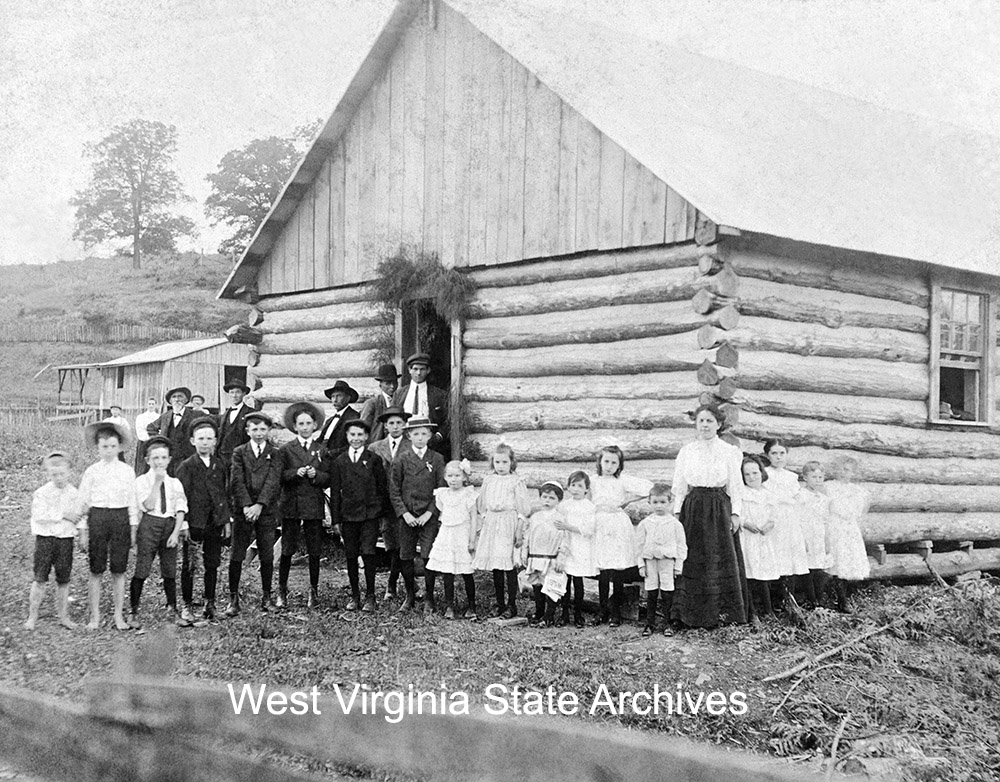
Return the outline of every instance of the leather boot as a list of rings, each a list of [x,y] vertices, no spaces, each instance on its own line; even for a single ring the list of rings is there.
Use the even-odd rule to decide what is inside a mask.
[[[216,613],[215,604],[214,600],[207,600],[203,612],[203,618],[209,621],[214,621],[216,618]]]
[[[264,592],[261,599],[260,608],[261,612],[268,612],[270,608],[271,598],[271,594],[268,592]]]
[[[240,599],[238,593],[235,592],[230,594],[230,599],[228,604],[223,614],[228,618],[234,617],[240,613]]]
[[[307,609],[313,609],[317,608],[319,603],[318,592],[317,588],[313,587],[314,588],[310,588],[309,593],[307,600]]]
[[[275,607],[280,609],[287,608],[287,586],[279,586],[278,595],[275,601]]]

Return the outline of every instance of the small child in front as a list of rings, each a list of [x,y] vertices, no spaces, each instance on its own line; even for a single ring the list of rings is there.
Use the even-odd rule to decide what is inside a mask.
[[[62,452],[52,452],[44,458],[43,463],[48,481],[33,493],[30,524],[35,541],[33,567],[34,577],[29,596],[29,616],[23,627],[34,631],[50,570],[55,569],[56,589],[56,613],[59,624],[68,629],[75,629],[75,624],[69,619],[68,610],[69,585],[72,567],[73,548],[76,534],[76,523],[80,520],[78,491],[70,482],[70,467],[68,458]]]
[[[529,519],[522,549],[526,576],[533,589],[535,602],[535,614],[529,618],[529,624],[550,627],[556,622],[554,615],[556,603],[564,597],[567,587],[564,572],[568,547],[566,533],[560,529],[557,523],[562,517],[562,512],[556,508],[563,498],[563,488],[557,481],[547,481],[540,487],[539,492],[542,509],[535,512]]]
[[[808,607],[820,606],[828,580],[826,569],[831,566],[831,559],[827,547],[827,523],[829,515],[829,499],[825,490],[825,471],[818,461],[809,461],[803,466],[802,473],[804,487],[796,497],[796,507],[806,546],[809,575],[801,578],[804,585]]]
[[[472,554],[475,550],[477,529],[475,509],[478,496],[474,488],[466,484],[471,467],[467,461],[450,461],[445,466],[445,486],[434,490],[435,504],[440,513],[440,528],[426,565],[428,569],[443,574],[446,619],[456,618],[454,593],[455,575],[462,575],[466,591],[467,605],[464,615],[467,619],[476,619],[475,583],[473,576]]]
[[[649,494],[649,501],[652,513],[639,522],[636,539],[638,556],[637,561],[647,594],[646,625],[641,635],[650,636],[655,630],[657,610],[661,594],[664,614],[670,616],[675,577],[681,574],[687,554],[686,538],[682,524],[670,512],[671,499],[669,486],[665,483],[659,482],[653,484]],[[669,636],[674,635],[669,620],[662,634]]]
[[[85,470],[80,483],[79,492],[83,516],[79,524],[81,549],[87,549],[90,569],[89,592],[91,619],[86,628],[94,631],[100,626],[100,592],[102,576],[110,563],[115,628],[124,631],[130,629],[123,613],[124,604],[125,576],[130,548],[136,545],[139,516],[134,470],[119,460],[118,456],[127,440],[127,432],[115,423],[99,422],[86,426],[85,441],[97,448],[99,460]]]
[[[574,471],[568,478],[568,498],[564,499],[560,507],[564,517],[556,522],[556,526],[567,533],[567,554],[565,568],[567,580],[566,593],[563,597],[561,623],[567,624],[569,619],[570,592],[572,588],[575,627],[584,628],[583,610],[584,594],[583,577],[597,577],[598,573],[595,563],[595,552],[594,548],[596,524],[596,505],[587,497],[590,490],[590,477],[585,471]]]

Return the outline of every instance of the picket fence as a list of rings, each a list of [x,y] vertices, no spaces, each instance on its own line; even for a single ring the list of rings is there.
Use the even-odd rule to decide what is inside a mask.
[[[85,324],[49,323],[35,321],[31,322],[12,322],[0,324],[0,342],[53,342],[98,344],[109,343],[153,343],[173,340],[207,338],[218,335],[210,333],[186,328],[151,326],[135,324],[115,324],[105,327],[96,327]]]

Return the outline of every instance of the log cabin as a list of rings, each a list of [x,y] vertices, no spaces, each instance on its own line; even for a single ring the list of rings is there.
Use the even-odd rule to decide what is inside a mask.
[[[607,443],[623,447],[630,473],[669,481],[677,450],[694,436],[689,413],[700,400],[724,403],[745,451],[758,451],[766,437],[782,437],[791,445],[791,465],[855,456],[873,502],[865,531],[876,577],[945,575],[1000,567],[1000,441],[996,350],[1000,276],[1000,158],[995,141],[943,122],[912,116],[633,36],[547,9],[456,0],[401,0],[219,294],[252,302],[249,370],[256,397],[274,408],[298,399],[323,400],[321,389],[340,376],[368,394],[380,316],[370,307],[369,285],[378,262],[404,243],[468,273],[478,287],[466,318],[447,324],[450,338],[433,371],[451,387],[453,450],[481,460],[501,440],[511,444],[530,483],[565,477]],[[396,357],[418,348],[406,308],[396,316]]]

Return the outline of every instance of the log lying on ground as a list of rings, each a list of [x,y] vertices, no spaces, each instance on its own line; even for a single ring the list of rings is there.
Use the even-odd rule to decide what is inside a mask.
[[[959,541],[1000,540],[1000,512],[934,513],[869,513],[860,521],[865,542],[872,543],[895,544],[922,540],[945,541]]]
[[[926,311],[929,306],[928,284],[914,276],[906,277],[901,275],[883,274],[871,265],[860,267],[844,264],[841,258],[828,261],[792,258],[749,249],[736,248],[724,251],[724,257],[742,277],[759,279],[811,288],[856,294],[898,301],[918,307]]]
[[[780,390],[860,396],[871,396],[913,400],[927,400],[929,390],[927,369],[921,365],[886,362],[874,359],[855,359],[848,362],[838,358],[809,356],[797,356],[768,351],[742,351],[738,372],[733,374],[739,387],[758,390]]]
[[[372,350],[378,345],[378,334],[377,327],[359,328],[338,328],[264,335],[258,346],[259,353],[280,355],[336,352],[334,351]]]
[[[349,303],[365,302],[370,300],[371,291],[369,285],[354,285],[354,286],[318,291],[263,297],[257,306],[268,313],[282,312]]]
[[[969,553],[960,551],[930,554],[929,561],[941,576],[955,576],[978,570],[989,571],[1000,570],[1000,547],[989,549],[975,549]],[[880,565],[871,560],[871,579],[912,578],[924,578],[929,576],[929,570],[922,556],[915,554],[888,554],[884,564]]]
[[[911,429],[877,424],[847,424],[825,421],[780,417],[747,412],[741,418],[733,433],[740,437],[762,441],[771,437],[783,438],[792,447],[810,445],[850,449],[865,452],[901,456],[946,458],[958,454],[973,458],[1000,458],[1000,438],[992,434],[962,431],[925,430],[915,431]]]
[[[369,374],[371,351],[344,351],[344,352],[295,355],[262,355],[255,374],[263,379],[276,377],[293,376],[308,378],[362,377]]]
[[[913,305],[862,295],[829,291],[756,279],[748,279],[741,282],[738,308],[744,316],[760,316],[807,323],[820,323],[833,328],[850,325],[862,327],[893,329],[927,334],[929,325],[928,310]]]
[[[927,405],[925,401],[891,399],[872,397],[819,394],[797,391],[777,391],[744,389],[740,388],[732,401],[748,412],[780,416],[827,420],[845,423],[874,423],[922,428],[927,428]]]
[[[617,398],[592,398],[585,400],[516,403],[468,402],[466,409],[472,431],[483,433],[499,433],[521,430],[634,429],[682,428],[693,424],[693,413],[697,400],[638,400],[629,398],[626,391],[627,402]]]
[[[929,340],[927,335],[888,329],[845,326],[834,328],[814,323],[798,323],[770,318],[754,317],[742,317],[737,327],[731,330],[722,330],[710,322],[700,327],[698,334],[699,347],[706,349],[716,347],[724,341],[740,349],[772,351],[802,355],[834,356],[853,359],[864,358],[927,364],[929,360]]]
[[[469,438],[486,454],[492,453],[496,445],[503,441],[512,447],[519,461],[541,461],[572,462],[592,457],[604,446],[617,445],[623,449],[628,465],[633,459],[642,460],[674,459],[681,446],[695,439],[694,427],[680,429],[630,430],[524,431],[512,431],[501,434],[472,434]]]
[[[924,511],[942,513],[979,512],[993,512],[1000,507],[1000,486],[974,485],[893,484],[872,484],[862,484],[871,494],[871,512],[898,512],[911,513]]]
[[[513,377],[540,377],[558,375],[615,375],[619,374],[695,370],[711,354],[698,350],[694,343],[694,334],[683,334],[590,345],[559,346],[505,350],[467,349],[464,359],[464,368],[466,376]]]
[[[715,249],[699,247],[693,244],[681,245],[589,254],[566,259],[516,264],[507,264],[471,270],[470,275],[479,288],[490,288],[527,285],[539,283],[600,277],[635,272],[670,268],[697,267],[701,257],[715,254]]]
[[[619,396],[617,405],[627,404],[622,400],[659,399],[695,400],[705,391],[716,393],[721,389],[700,385],[689,369],[681,371],[632,375],[570,375],[522,378],[492,377],[467,377],[464,386],[464,396],[467,401],[484,402],[527,402],[583,400],[611,395]]]
[[[306,309],[282,311],[268,314],[267,318],[259,327],[264,334],[278,334],[338,328],[363,328],[383,325],[382,316],[367,303],[344,303]]]
[[[734,325],[739,319],[739,313],[732,308],[721,309],[707,318],[693,312],[687,301],[629,304],[553,313],[469,320],[463,333],[463,345],[471,348],[504,349],[571,344],[607,342],[696,331],[706,323],[715,324],[723,320]]]
[[[529,487],[536,488],[547,480],[558,480],[565,486],[571,473],[580,470],[587,472],[591,476],[596,475],[594,458],[585,461],[563,462],[524,462],[519,459],[516,472],[526,481]],[[626,470],[628,475],[644,478],[651,481],[672,482],[674,460],[627,460]],[[488,461],[473,461],[474,482],[478,484],[490,471]]]
[[[712,286],[714,278],[699,277],[696,267],[661,269],[600,277],[479,290],[470,304],[469,319],[548,313],[623,304],[683,301],[689,301],[697,290]]]
[[[267,379],[260,389],[254,392],[254,398],[260,403],[274,403],[300,401],[327,402],[322,390],[330,386],[326,378],[273,377]],[[358,377],[339,376],[333,379],[342,379],[359,392],[362,400],[374,394],[377,390],[376,383],[370,376]]]

